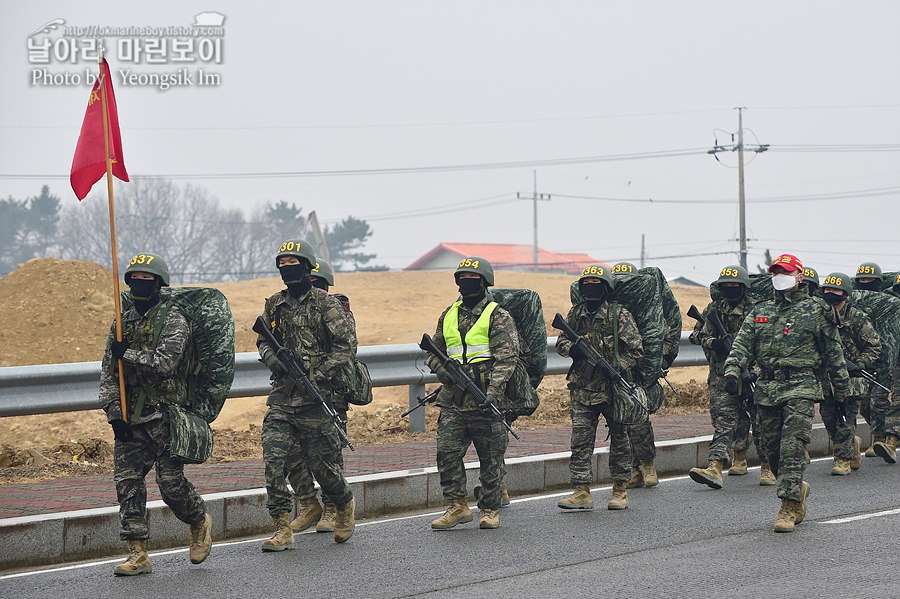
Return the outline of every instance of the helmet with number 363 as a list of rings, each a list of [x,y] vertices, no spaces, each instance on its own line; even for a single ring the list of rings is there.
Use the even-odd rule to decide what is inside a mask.
[[[595,264],[584,268],[578,280],[580,290],[582,283],[585,279],[594,278],[599,279],[607,284],[609,290],[612,291],[615,289],[615,280],[612,271],[608,266],[600,264]]]

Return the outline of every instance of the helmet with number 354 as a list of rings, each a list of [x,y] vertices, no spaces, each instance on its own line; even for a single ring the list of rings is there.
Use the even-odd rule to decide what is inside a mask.
[[[459,280],[459,274],[465,272],[474,273],[480,275],[484,280],[487,287],[494,286],[494,272],[490,263],[483,258],[473,256],[462,259],[454,273],[455,280]]]

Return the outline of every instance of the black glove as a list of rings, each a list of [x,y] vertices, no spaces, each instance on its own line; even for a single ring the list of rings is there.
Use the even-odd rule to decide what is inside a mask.
[[[836,416],[836,421],[839,426],[843,426],[846,422],[846,405],[842,402],[834,402],[834,412]]]
[[[267,367],[274,375],[279,376],[287,373],[288,371],[286,367],[276,355],[272,352],[266,360],[262,360]]]
[[[724,380],[724,390],[731,395],[738,395],[738,378],[732,375],[727,375]]]
[[[845,360],[846,362],[846,366],[849,376],[862,376],[861,374],[862,368],[858,364],[854,363],[849,360]]]
[[[713,340],[711,344],[711,348],[718,356],[723,357],[727,356],[731,350],[731,344],[727,340],[718,338]]]
[[[491,395],[486,395],[486,399],[480,405],[481,410],[486,410],[490,409],[490,405],[497,406],[497,398]]]
[[[129,349],[129,342],[124,340],[120,341],[112,341],[110,347],[111,354],[118,360],[123,359],[124,354],[127,349]]]
[[[584,353],[581,349],[577,343],[570,348],[569,353],[570,358],[574,361],[577,360],[582,359],[586,357]]]
[[[118,419],[110,421],[110,423],[114,432],[114,436],[116,440],[126,442],[133,440],[134,436],[132,429],[124,420]]]
[[[442,383],[448,385],[453,385],[455,381],[447,369],[442,365],[438,365],[435,371],[434,371],[437,376],[438,380]]]

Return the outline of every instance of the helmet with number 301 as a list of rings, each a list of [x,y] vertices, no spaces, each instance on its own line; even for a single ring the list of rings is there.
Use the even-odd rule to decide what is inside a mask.
[[[615,290],[615,281],[612,269],[605,265],[599,264],[595,264],[584,268],[578,280],[580,289],[584,280],[590,278],[596,278],[606,283],[610,291]]]
[[[125,271],[124,276],[124,280],[128,285],[131,273],[140,272],[152,274],[159,278],[161,286],[169,286],[169,272],[166,262],[159,255],[150,253],[143,253],[134,256]]]
[[[722,269],[716,282],[716,284],[729,283],[737,283],[750,288],[751,282],[747,269],[739,265],[730,265]]]
[[[483,258],[473,256],[467,257],[460,262],[454,273],[455,280],[459,280],[459,274],[465,272],[474,273],[480,275],[484,280],[487,287],[494,286],[494,272],[490,263]]]
[[[301,260],[306,260],[311,270],[316,266],[316,259],[313,246],[304,239],[290,239],[281,245],[275,257],[277,269],[280,265],[280,258],[286,256],[293,256]]]

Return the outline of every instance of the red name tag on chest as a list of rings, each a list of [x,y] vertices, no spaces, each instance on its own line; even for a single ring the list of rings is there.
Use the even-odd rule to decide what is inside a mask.
[[[769,320],[768,317],[763,316],[759,316],[755,318],[755,322],[758,323],[768,323]]]

